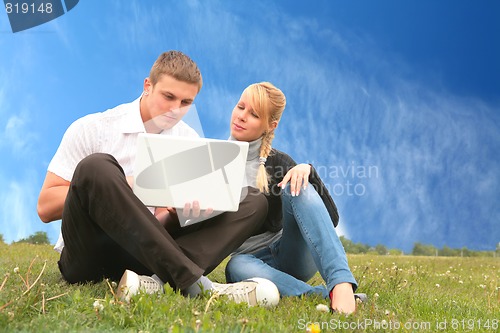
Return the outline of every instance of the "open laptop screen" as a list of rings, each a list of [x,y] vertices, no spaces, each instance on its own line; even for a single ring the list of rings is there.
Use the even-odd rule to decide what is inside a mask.
[[[134,192],[146,206],[182,208],[188,202],[199,201],[201,209],[211,208],[217,211],[237,211],[239,206],[241,191],[245,173],[245,168],[248,151],[248,142],[231,141],[201,138],[195,138],[142,133],[138,135],[136,159],[134,173]]]

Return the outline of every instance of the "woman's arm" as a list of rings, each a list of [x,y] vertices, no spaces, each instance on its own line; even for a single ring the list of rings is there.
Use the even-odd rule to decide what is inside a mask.
[[[339,214],[335,203],[328,190],[315,169],[312,165],[297,165],[291,157],[285,153],[273,149],[274,155],[269,158],[272,169],[274,173],[270,175],[278,184],[281,188],[286,184],[284,181],[286,176],[290,180],[295,173],[297,179],[302,176],[302,187],[309,185],[313,186],[320,196],[327,209],[332,220],[333,225],[336,227],[339,221]],[[284,176],[278,178],[276,170],[281,171],[288,170]],[[300,190],[300,184],[295,183],[295,191]],[[297,169],[293,170],[296,165]]]

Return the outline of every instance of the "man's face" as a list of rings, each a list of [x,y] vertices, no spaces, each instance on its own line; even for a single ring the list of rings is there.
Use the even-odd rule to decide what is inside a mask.
[[[198,92],[198,85],[193,83],[189,83],[177,80],[169,75],[161,75],[157,83],[153,86],[148,78],[145,80],[141,106],[141,116],[144,123],[153,126],[152,131],[168,129],[177,124],[188,111]]]

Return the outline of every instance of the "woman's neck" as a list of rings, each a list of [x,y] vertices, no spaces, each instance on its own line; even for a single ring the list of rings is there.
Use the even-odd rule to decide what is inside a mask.
[[[256,140],[252,141],[249,142],[249,148],[247,157],[247,161],[255,160],[259,158],[260,153],[260,149],[262,141],[262,137],[261,137]],[[234,137],[230,136],[229,140],[236,141],[237,141]]]

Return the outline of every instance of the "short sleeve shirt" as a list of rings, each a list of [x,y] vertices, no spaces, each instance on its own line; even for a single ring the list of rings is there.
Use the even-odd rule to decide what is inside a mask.
[[[126,176],[133,175],[133,168],[135,164],[136,147],[138,134],[146,131],[140,113],[140,97],[130,103],[123,104],[103,112],[91,114],[78,119],[68,127],[58,148],[48,167],[48,171],[70,182],[77,165],[82,159],[94,153],[106,153],[112,155],[118,162],[123,169]],[[184,122],[182,120],[170,129],[162,131],[161,134],[167,135],[195,137],[199,136],[196,131]],[[64,244],[61,233],[55,247],[56,251],[61,252]],[[155,210],[150,207],[151,212]]]
[[[60,145],[48,167],[48,171],[70,182],[76,166],[82,159],[94,153],[107,153],[113,156],[118,162],[127,176],[132,175],[135,162],[137,135],[146,131],[140,114],[140,97],[133,102],[120,105],[100,113],[96,113],[85,116],[72,123],[65,133]],[[168,135],[198,137],[197,132],[181,120],[172,129],[164,130],[161,134]]]

